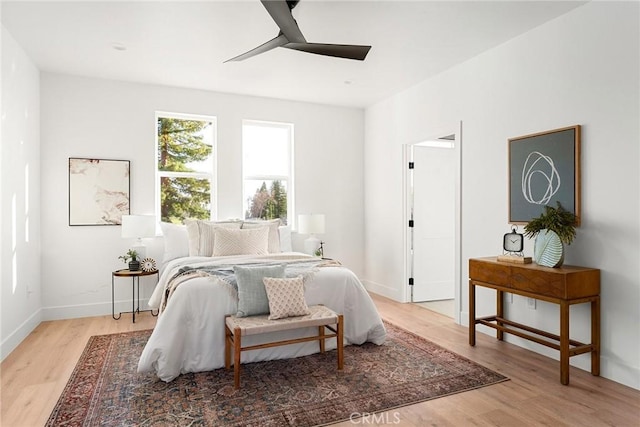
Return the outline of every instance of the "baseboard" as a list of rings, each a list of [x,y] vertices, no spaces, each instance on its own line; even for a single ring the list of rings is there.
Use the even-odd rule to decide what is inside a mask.
[[[43,314],[41,319],[47,321],[99,316],[112,315],[112,306],[111,302],[98,303],[77,305],[46,307],[42,309]],[[121,312],[132,311],[131,300],[121,300],[115,302],[115,311],[116,315]],[[148,299],[140,299],[140,310],[148,310]]]
[[[361,280],[365,288],[369,291],[388,298],[398,302],[404,302],[402,296],[402,291],[399,289],[387,286],[382,284],[367,280]]]
[[[459,324],[463,326],[469,326],[469,312],[467,311],[461,311],[460,314],[460,320]]]
[[[110,301],[105,303],[89,304],[70,306],[62,306],[41,308],[33,314],[5,339],[0,344],[0,361],[4,360],[42,321],[59,320],[88,317],[112,315],[112,306]],[[131,310],[131,300],[115,301],[115,312],[118,313]],[[148,310],[148,299],[140,299],[140,310]]]
[[[640,368],[622,363],[606,356],[601,356],[600,361],[601,375],[606,372],[606,377],[614,381],[637,390],[640,390]]]
[[[600,355],[600,376],[629,387],[640,390],[640,368],[625,364],[618,360],[614,360],[606,355]],[[509,343],[549,358],[555,360],[559,361],[560,356],[560,352],[510,334],[505,334],[505,342]],[[591,371],[591,362],[590,355],[586,354],[574,357],[571,357],[569,361],[571,366],[587,372]],[[496,329],[485,327],[477,324],[476,333],[482,333],[494,338],[496,337]]]
[[[42,309],[39,309],[27,319],[0,344],[0,361],[4,360],[41,322],[43,314]]]

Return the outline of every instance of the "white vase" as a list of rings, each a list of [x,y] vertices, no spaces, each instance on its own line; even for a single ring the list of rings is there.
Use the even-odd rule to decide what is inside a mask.
[[[535,240],[534,249],[534,261],[539,265],[549,267],[560,267],[564,260],[564,246],[557,233],[543,228],[538,234]]]

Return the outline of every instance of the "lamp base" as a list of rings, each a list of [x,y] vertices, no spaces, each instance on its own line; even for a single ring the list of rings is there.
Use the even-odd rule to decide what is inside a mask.
[[[316,237],[312,235],[304,241],[304,251],[305,253],[310,255],[315,256],[315,252],[319,249],[321,241]]]
[[[138,255],[138,260],[140,261],[146,258],[146,247],[142,244],[138,244],[136,241],[136,245],[132,246],[131,249],[136,251]]]

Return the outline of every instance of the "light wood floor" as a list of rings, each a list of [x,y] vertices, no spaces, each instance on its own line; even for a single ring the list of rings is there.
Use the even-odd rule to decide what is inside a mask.
[[[451,319],[413,304],[402,304],[374,295],[374,300],[383,318],[509,377],[510,381],[487,387],[404,407],[353,422],[342,422],[338,426],[371,425],[431,426],[607,426],[640,427],[640,392],[575,368],[571,368],[570,386],[562,386],[559,381],[559,362],[479,333],[476,347],[468,346],[467,328],[454,324]],[[49,322],[44,322],[13,352],[0,364],[1,388],[1,414],[0,423],[3,427],[42,426],[48,418],[90,336],[117,332],[153,328],[156,319],[145,312],[132,324],[127,314],[117,322],[109,316]]]

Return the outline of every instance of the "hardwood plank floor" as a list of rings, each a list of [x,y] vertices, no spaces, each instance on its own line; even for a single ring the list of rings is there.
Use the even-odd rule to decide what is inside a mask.
[[[604,426],[640,427],[640,391],[616,383],[572,367],[569,386],[561,386],[559,379],[559,365],[557,361],[500,341],[483,334],[478,334],[475,348],[468,345],[467,328],[455,324],[450,318],[412,304],[401,304],[373,294],[374,300],[383,318],[509,377],[510,381],[487,387],[400,408],[391,411],[337,424],[341,426],[369,425],[432,426]],[[154,328],[156,318],[144,312],[133,325],[126,314],[117,322],[110,316],[43,322],[0,364],[0,425],[4,427],[25,427],[42,426],[48,418],[90,336],[127,331]]]
[[[51,413],[88,341],[90,336],[146,329],[152,329],[157,319],[147,312],[137,316],[135,325],[131,321],[131,315],[123,314],[121,319],[116,321],[110,315],[106,316],[42,322],[0,365],[0,427],[30,427],[43,426]]]

